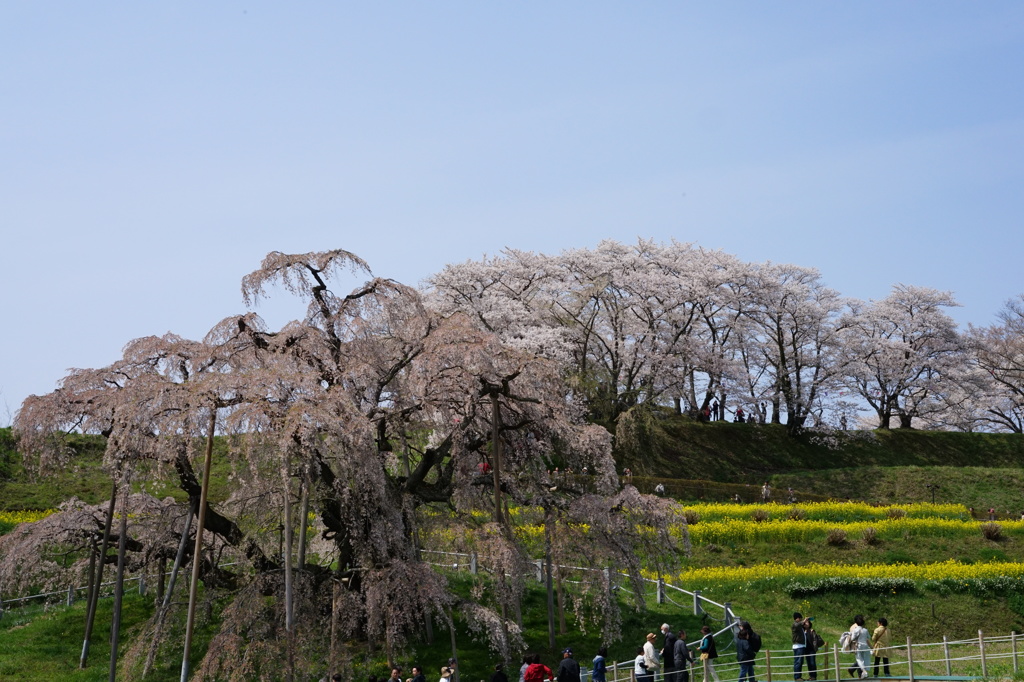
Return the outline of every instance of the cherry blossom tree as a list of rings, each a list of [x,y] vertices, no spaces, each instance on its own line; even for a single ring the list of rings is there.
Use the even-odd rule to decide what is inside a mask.
[[[845,351],[851,362],[847,372],[849,386],[859,394],[877,414],[880,428],[889,429],[891,418],[898,417],[900,428],[910,428],[915,417],[921,417],[943,410],[942,395],[949,395],[962,358],[963,346],[955,323],[943,309],[958,305],[951,294],[924,287],[897,284],[886,298],[876,302],[854,304],[847,320],[848,328],[844,335]]]
[[[284,659],[289,677],[337,665],[338,638],[360,637],[381,643],[392,656],[435,619],[451,624],[452,606],[506,659],[523,643],[516,623],[497,614],[517,611],[525,557],[500,510],[506,504],[541,506],[566,523],[595,523],[597,528],[646,525],[663,530],[679,517],[673,506],[618,489],[607,431],[589,424],[564,381],[564,337],[526,319],[518,333],[493,331],[498,310],[433,310],[415,290],[395,282],[372,277],[346,295],[336,293],[333,282],[347,274],[370,275],[367,265],[352,253],[335,251],[291,255],[273,252],[243,282],[243,297],[253,305],[278,285],[305,303],[305,316],[273,332],[254,312],[225,318],[200,342],[169,335],[130,342],[121,360],[101,370],[74,370],[53,394],[27,400],[15,423],[23,446],[44,468],[67,460],[57,434],[75,429],[107,436],[106,464],[113,475],[144,482],[170,474],[190,500],[176,509],[178,518],[194,509],[215,541],[195,561],[209,592],[221,589],[231,592],[222,623],[196,673],[200,678],[256,674],[271,660]],[[420,557],[417,537],[423,509],[447,509],[450,526],[462,528],[485,544],[499,586],[478,602],[463,602]],[[225,504],[201,504],[203,489],[194,467],[213,423],[228,439],[222,452],[240,484]],[[622,564],[639,580],[636,550],[650,533],[601,533],[589,550],[595,561]],[[312,561],[300,532],[296,549],[295,514],[309,504],[322,546]],[[166,558],[186,543],[173,530],[163,533],[156,549],[134,536],[129,551]],[[594,472],[586,487],[552,485],[545,472],[554,464]],[[515,286],[528,293],[548,284],[524,267],[514,276],[495,277],[490,286]],[[150,643],[140,636],[128,658],[152,660]],[[677,545],[665,535],[665,554],[646,553],[668,566]],[[494,520],[482,526],[468,511],[494,507]],[[603,624],[613,626],[615,604],[602,597]],[[228,569],[217,558],[227,553],[244,567]],[[551,314],[551,309],[528,300],[527,312]],[[156,619],[146,633],[158,640],[164,632]],[[477,475],[482,462],[493,465],[494,478]]]
[[[985,327],[969,327],[967,341],[973,363],[982,375],[978,388],[969,397],[979,413],[977,420],[994,428],[1017,433],[1024,433],[1024,293],[1008,301],[999,315],[999,323]]]
[[[741,312],[749,324],[745,329],[742,355],[749,383],[746,388],[754,400],[769,394],[780,397],[787,415],[787,428],[798,431],[821,400],[822,392],[835,386],[843,367],[839,352],[839,335],[843,327],[842,315],[847,302],[836,292],[823,285],[817,270],[790,265],[766,263],[756,267],[747,284],[746,304]],[[756,386],[762,386],[760,396]]]

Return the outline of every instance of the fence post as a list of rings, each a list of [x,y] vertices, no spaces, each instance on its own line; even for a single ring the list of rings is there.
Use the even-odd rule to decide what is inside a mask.
[[[1013,670],[1014,674],[1018,674],[1017,638],[1016,640],[1017,634],[1014,630],[1011,634],[1011,646],[1012,656]]]
[[[693,591],[693,615],[698,616],[702,613],[701,598],[701,592],[699,589]]]
[[[139,575],[139,586],[138,590],[140,596],[146,596],[147,592],[146,574],[144,572]]]
[[[842,678],[841,674],[841,670],[839,660],[839,649],[838,644],[834,643],[832,649],[833,657],[833,661],[835,669],[835,678],[834,678],[836,682],[841,682]]]
[[[771,661],[770,650],[765,649],[766,682],[772,682]],[[694,676],[695,679],[695,673]]]
[[[656,603],[661,604],[665,603],[665,583],[663,578],[659,577],[657,582],[657,586]]]
[[[914,682],[913,658],[911,637],[907,637],[906,644],[907,649],[908,669],[908,675],[910,682]]]
[[[979,630],[978,632],[980,652],[982,671],[982,677],[987,677],[987,665],[985,651],[985,647],[984,638],[982,630]]]
[[[951,662],[950,658],[949,651],[948,639],[946,635],[943,635],[943,647],[945,664],[946,676],[952,676]]]
[[[612,675],[611,676],[611,682],[617,682],[617,662],[613,661],[611,668]]]
[[[478,571],[478,558],[476,552],[472,552],[470,555],[470,574],[476,575]]]
[[[74,593],[75,589],[73,585],[69,585],[68,590],[66,604],[69,608],[73,605],[74,599]]]

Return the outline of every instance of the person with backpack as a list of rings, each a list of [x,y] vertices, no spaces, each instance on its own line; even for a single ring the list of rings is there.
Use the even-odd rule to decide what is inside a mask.
[[[803,624],[807,643],[805,648],[804,659],[810,680],[817,680],[817,675],[816,654],[825,644],[822,638],[813,628],[813,618],[805,619]]]
[[[739,664],[739,682],[755,682],[753,670],[753,660],[754,654],[751,653],[751,646],[749,638],[749,632],[741,628],[737,635],[736,644],[736,650],[737,660]]]
[[[886,618],[882,617],[877,619],[878,626],[874,631],[870,641],[874,656],[873,674],[874,678],[879,676],[879,662],[883,663],[885,676],[890,676],[888,650],[891,645],[891,634],[888,629],[888,623]]]
[[[750,623],[745,621],[740,621],[738,630],[737,637],[743,636],[746,640],[748,644],[749,673],[750,673],[751,682],[754,682],[754,672],[753,670],[756,658],[762,647],[761,635],[754,631]],[[741,661],[741,676],[743,671],[742,660]]]

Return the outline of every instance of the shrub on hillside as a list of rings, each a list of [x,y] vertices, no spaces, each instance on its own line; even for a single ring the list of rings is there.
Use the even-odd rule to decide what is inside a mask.
[[[865,528],[862,532],[862,538],[865,543],[869,545],[876,545],[879,541],[876,529],[870,526]]]
[[[698,523],[700,519],[700,515],[695,510],[689,509],[685,509],[683,513],[684,517],[686,521],[687,525],[693,525]]]
[[[827,544],[831,546],[843,546],[847,541],[847,535],[844,529],[838,528],[831,528],[826,537]]]
[[[983,536],[988,540],[995,541],[999,541],[1003,539],[1003,529],[1000,523],[988,522],[980,525]]]
[[[770,516],[767,510],[761,508],[757,508],[752,512],[751,517],[753,521],[761,523],[769,521]]]
[[[807,514],[805,510],[799,507],[793,507],[789,510],[788,517],[789,519],[798,521],[807,519]]]
[[[887,514],[888,518],[893,519],[901,519],[906,517],[908,515],[904,509],[896,507],[891,507],[893,508],[888,509]]]

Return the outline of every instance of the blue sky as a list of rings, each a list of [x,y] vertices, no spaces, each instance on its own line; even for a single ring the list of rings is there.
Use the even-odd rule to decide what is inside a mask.
[[[786,262],[819,268],[826,283],[848,296],[880,299],[896,281],[953,291],[964,307],[952,312],[961,323],[989,324],[1005,299],[1024,291],[1019,265],[1024,245],[1024,3],[990,2],[303,3],[0,3],[0,222],[4,256],[0,276],[0,425],[28,394],[50,392],[69,367],[104,366],[134,337],[170,331],[197,338],[219,320],[243,309],[238,282],[270,250],[293,252],[345,248],[367,259],[377,274],[414,284],[443,266],[509,247],[546,252],[594,245],[603,238],[693,241],[749,260]],[[283,297],[264,310],[272,324],[302,314]]]

